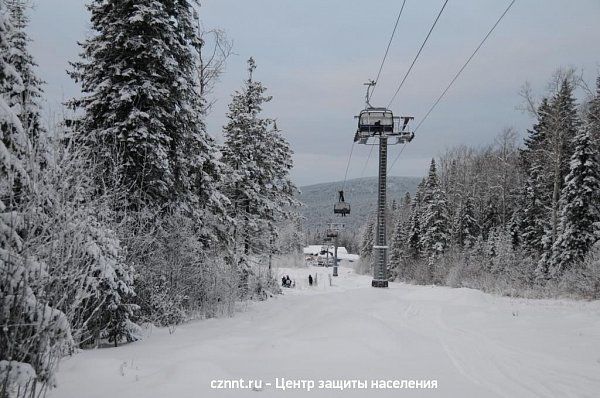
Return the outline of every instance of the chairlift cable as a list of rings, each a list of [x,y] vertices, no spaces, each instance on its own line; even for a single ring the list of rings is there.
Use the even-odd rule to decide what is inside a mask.
[[[396,19],[392,33],[389,40],[382,60],[375,80],[372,84],[373,89],[375,88],[375,84],[379,81],[383,68],[388,56],[390,48],[394,38],[401,17],[407,0],[403,0],[403,2]],[[342,189],[340,192],[340,201],[343,201],[343,192],[344,192],[347,180],[349,168],[352,157],[355,141],[351,148],[345,172],[343,184]],[[361,174],[361,178],[363,177],[366,170],[373,151],[373,146],[370,150]],[[369,102],[369,92],[367,89],[367,105]],[[337,211],[334,207],[334,213]],[[374,93],[371,91],[371,95]],[[348,210],[349,213],[349,207]]]
[[[420,55],[430,36],[442,14],[449,0],[445,0],[445,1],[430,29],[421,46],[413,60],[410,66],[394,94],[386,107],[389,109],[391,105],[397,96],[400,90],[404,84]]]
[[[404,0],[401,7],[396,20],[392,33],[388,42],[386,50],[378,71],[375,81],[374,80],[375,84],[378,82],[384,65],[388,55],[390,47],[396,32],[406,1],[407,0]],[[371,96],[372,96],[376,86],[374,86],[371,92]]]
[[[360,177],[361,179],[363,178],[368,165],[370,159],[373,151],[374,145],[371,145],[371,147],[366,161],[362,170],[362,172]]]
[[[369,162],[373,151],[374,146],[372,144],[366,161],[364,165],[361,173],[359,179],[361,179],[363,178],[367,168]],[[355,193],[354,192],[354,190],[352,187],[351,189],[351,194]]]
[[[475,56],[479,50],[487,40],[498,25],[516,1],[517,0],[512,0],[508,6],[501,15],[476,48],[467,60],[453,78],[450,82],[446,88],[436,100],[430,108],[423,119],[418,124],[414,131],[416,132],[432,112],[436,107],[451,87],[468,65]]]
[[[504,11],[497,20],[470,56],[456,74],[445,89],[429,109],[424,118],[420,122],[415,129],[414,132],[416,132],[437,106],[442,99],[452,86],[465,69],[470,62],[475,56],[479,50],[491,35],[492,33],[502,20],[517,0],[512,0]],[[400,157],[404,148],[403,147],[392,163],[388,171],[391,170]]]
[[[389,52],[390,47],[394,37],[401,17],[405,6],[406,0],[403,0],[402,4],[397,17],[395,23],[393,30],[387,45],[384,56],[382,60],[376,77],[375,82],[376,83],[378,82],[380,77]],[[346,168],[345,173],[342,190],[344,190],[346,185],[349,168],[352,156],[355,143],[353,143]],[[371,93],[371,97],[375,87],[375,85]]]
[[[390,166],[387,170],[388,175],[392,169],[397,161],[398,161],[407,145],[407,143],[404,143],[404,144],[396,157]]]
[[[342,188],[342,191],[346,190],[345,189],[346,184],[350,165],[353,153],[354,145],[355,147],[355,142],[353,142],[348,160],[345,172]]]

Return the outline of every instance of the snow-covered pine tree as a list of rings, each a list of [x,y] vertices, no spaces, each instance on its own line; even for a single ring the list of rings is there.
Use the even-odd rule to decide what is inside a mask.
[[[448,247],[450,240],[450,222],[448,216],[447,204],[445,194],[440,187],[437,175],[435,160],[432,160],[423,191],[423,210],[420,221],[419,221],[422,233],[420,237],[420,244],[424,255],[428,260],[428,270],[424,275],[429,282],[435,279],[435,264],[436,260]]]
[[[550,106],[547,98],[544,98],[537,110],[537,122],[529,132],[529,136],[525,140],[525,148],[521,151],[520,162],[526,176],[520,200],[521,212],[520,229],[523,247],[532,254],[540,255],[543,249],[542,240],[544,233],[549,223],[545,214],[551,202],[550,186],[544,178],[547,160],[547,156],[544,148],[547,142]]]
[[[399,278],[404,279],[405,277],[405,261],[407,256],[408,232],[408,221],[398,218],[394,227],[393,233],[391,237],[391,249],[390,249],[388,266],[389,270],[389,278],[391,282]]]
[[[420,222],[421,226],[422,234],[420,241],[421,245],[426,256],[430,257],[434,257],[444,252],[448,246],[449,240],[449,224],[447,206],[446,200],[444,192],[440,188],[436,170],[435,159],[432,160],[424,188],[422,201],[424,207]]]
[[[96,169],[96,187],[105,192],[117,187],[124,187],[128,193],[126,202],[119,206],[136,210],[147,204],[159,206],[174,202],[184,206],[203,207],[207,198],[212,198],[215,192],[214,179],[218,172],[218,166],[214,160],[214,143],[206,133],[202,122],[203,100],[196,87],[196,61],[201,42],[195,30],[193,0],[158,0],[149,2],[140,0],[93,0],[88,6],[91,16],[91,24],[94,34],[82,44],[81,60],[73,64],[71,75],[82,87],[83,96],[70,102],[73,107],[82,111],[83,116],[75,122],[76,137],[90,149],[91,163]]]
[[[592,142],[600,142],[600,75],[596,81],[597,88],[594,98],[589,102],[589,106],[586,115],[586,126],[590,131],[592,135]]]
[[[284,221],[288,226],[283,228],[293,231],[294,240],[290,242],[288,253],[301,253],[303,238],[302,240],[301,221],[297,209],[301,205],[294,196],[298,191],[297,187],[292,182],[290,178],[290,172],[293,167],[292,151],[289,144],[285,139],[275,120],[267,133],[267,139],[271,140],[272,149],[270,155],[265,160],[264,165],[267,175],[270,175],[263,186],[265,196],[271,200],[271,211],[264,212],[263,216],[266,221],[266,231],[270,235],[267,250],[269,257],[269,274],[271,273],[272,255],[280,252],[283,248],[275,246],[282,231],[280,227]]]
[[[551,243],[555,242],[557,237],[559,225],[560,195],[565,182],[565,178],[569,172],[570,168],[570,160],[574,150],[574,140],[577,134],[581,124],[577,110],[577,105],[573,95],[574,86],[568,78],[564,78],[562,82],[559,90],[551,102],[549,126],[550,136],[550,142],[552,173],[551,175],[553,184],[552,197],[551,230]]]
[[[271,128],[268,130],[267,137],[271,144],[271,152],[264,160],[264,166],[267,171],[268,177],[263,186],[266,196],[270,198],[273,207],[270,212],[268,211],[264,214],[269,220],[272,228],[275,228],[278,220],[285,219],[291,219],[298,218],[297,209],[301,203],[294,197],[299,190],[291,180],[290,173],[293,167],[293,152],[289,144],[282,134],[282,131],[278,129],[276,121],[274,121]]]
[[[422,252],[421,238],[423,231],[421,225],[422,212],[424,207],[423,198],[423,192],[425,184],[425,179],[423,179],[419,185],[411,204],[411,211],[408,223],[407,234],[408,232],[407,241],[407,253],[409,257],[413,262],[421,258]]]
[[[564,180],[569,171],[570,159],[573,153],[573,141],[581,125],[577,110],[577,106],[573,94],[573,84],[568,77],[563,77],[558,90],[549,103],[548,116],[548,128],[546,134],[546,142],[542,149],[546,151],[546,161],[544,173],[539,176],[552,184],[550,194],[550,212],[545,215],[550,220],[542,239],[542,254],[536,270],[536,279],[540,282],[548,278],[549,264],[553,249],[552,248],[558,236],[559,230],[559,221],[561,198],[561,194],[564,184]]]
[[[485,264],[486,271],[494,273],[493,266],[493,259],[496,257],[497,253],[496,249],[497,243],[499,236],[500,231],[496,228],[490,230],[487,237],[485,241],[485,251],[484,253],[487,260],[487,264]]]
[[[10,102],[21,89],[23,82],[16,68],[10,62],[10,56],[13,52],[12,43],[8,40],[12,35],[12,27],[6,19],[5,5],[0,0],[0,154],[0,239],[0,326],[0,393],[4,396],[37,396],[37,383],[48,386],[54,385],[54,370],[63,350],[71,343],[70,329],[65,315],[51,306],[38,295],[43,292],[48,266],[24,252],[25,245],[23,233],[25,223],[23,209],[27,208],[30,188],[30,177],[25,164],[29,155],[29,138],[19,119],[18,107],[10,107]]]
[[[398,278],[406,279],[406,262],[408,259],[408,236],[409,222],[411,211],[411,197],[409,192],[406,193],[400,204],[396,206],[393,229],[391,236],[389,259],[389,278],[392,281]]]
[[[466,196],[460,204],[458,210],[454,224],[454,229],[453,234],[455,243],[459,245],[459,247],[468,249],[472,247],[479,235],[480,228],[474,215],[474,211],[471,197],[467,193]]]
[[[523,212],[524,204],[523,206],[524,194],[522,193],[517,195],[515,205],[515,207],[508,224],[508,232],[511,238],[511,242],[514,248],[521,247],[523,242],[522,231],[524,227],[523,222]],[[522,187],[519,188],[523,189]]]
[[[412,200],[410,192],[406,192],[402,200],[401,206],[401,210],[402,208],[407,209],[409,210],[411,207]]]
[[[363,232],[361,241],[360,252],[361,257],[368,257],[372,255],[373,251],[373,247],[375,243],[375,235],[376,221],[374,216],[370,216],[367,222],[363,228]]]
[[[24,0],[5,0],[13,28],[8,38],[12,50],[8,57],[9,61],[20,75],[22,83],[9,100],[9,105],[14,107],[25,130],[36,154],[44,156],[44,143],[40,144],[40,137],[44,139],[45,130],[41,121],[41,104],[43,93],[43,82],[37,75],[35,71],[37,66],[29,50],[30,39],[26,31],[29,23],[27,12],[31,2]]]
[[[561,206],[559,234],[552,248],[552,256],[549,262],[549,277],[557,279],[569,268],[580,264],[592,247],[600,238],[600,164],[598,160],[598,152],[600,148],[592,138],[593,120],[588,120],[586,124],[578,133],[575,140],[575,149],[570,161],[570,171],[565,180],[561,195]]]
[[[522,244],[525,249],[532,254],[539,256],[543,251],[543,243],[544,231],[549,228],[549,223],[546,211],[549,197],[548,192],[542,188],[546,183],[543,176],[543,170],[541,165],[532,165],[528,173],[521,201],[523,207],[521,211],[521,232]]]
[[[222,149],[222,160],[231,171],[225,189],[231,202],[230,215],[235,224],[234,239],[236,247],[235,256],[241,277],[242,287],[246,284],[248,276],[251,272],[250,261],[252,256],[266,254],[270,251],[271,231],[275,230],[277,220],[290,216],[290,209],[298,204],[293,195],[297,188],[290,182],[289,173],[292,167],[292,151],[272,120],[261,116],[263,104],[271,100],[270,96],[265,95],[266,89],[261,82],[254,80],[255,62],[251,57],[248,61],[248,77],[241,91],[236,91],[229,106],[228,122],[222,131],[225,139]]]
[[[89,267],[90,271],[86,283],[86,290],[95,293],[88,298],[86,306],[82,308],[81,318],[86,320],[81,340],[82,344],[97,343],[102,339],[106,339],[116,346],[123,340],[130,342],[141,339],[141,328],[132,321],[134,313],[139,307],[131,302],[135,294],[133,287],[133,268],[125,263],[124,249],[115,233],[107,228],[93,215],[89,215],[86,219],[81,220],[85,239],[84,245],[85,251],[81,259]],[[86,341],[91,337],[93,341]]]
[[[497,199],[493,196],[489,196],[482,211],[481,233],[484,240],[487,239],[491,231],[499,226],[501,221],[500,216],[500,212],[498,206]]]

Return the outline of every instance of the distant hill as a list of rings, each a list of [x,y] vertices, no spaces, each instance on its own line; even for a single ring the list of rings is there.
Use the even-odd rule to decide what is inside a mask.
[[[343,222],[347,229],[358,229],[365,223],[369,214],[376,210],[378,181],[377,177],[367,177],[359,179],[347,180],[345,190],[345,199],[351,206],[351,214],[343,218],[333,214],[333,205],[338,201],[338,190],[342,188],[343,181],[324,183],[300,187],[299,199],[304,205],[300,210],[304,218],[304,227],[308,232],[317,229],[322,230],[331,222]],[[391,204],[393,200],[399,201],[408,191],[413,195],[422,177],[388,177],[387,191],[388,203]]]

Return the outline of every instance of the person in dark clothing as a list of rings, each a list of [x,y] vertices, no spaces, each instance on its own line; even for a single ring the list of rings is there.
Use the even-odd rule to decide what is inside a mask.
[[[286,276],[282,277],[282,287],[286,287],[286,277],[284,277]]]
[[[313,284],[313,279],[312,275],[309,274],[308,280],[309,282],[309,286],[312,286]]]

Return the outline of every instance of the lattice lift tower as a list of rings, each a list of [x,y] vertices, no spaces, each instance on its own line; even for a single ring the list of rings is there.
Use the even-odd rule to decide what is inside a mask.
[[[367,108],[361,111],[357,117],[358,121],[358,127],[353,141],[367,145],[379,145],[378,195],[377,214],[376,242],[373,248],[376,255],[372,283],[372,287],[388,287],[388,272],[387,268],[388,250],[386,228],[386,198],[387,176],[387,159],[388,145],[403,144],[410,142],[415,137],[408,127],[409,122],[415,118],[409,116],[397,117],[393,115],[392,111],[386,108],[372,107],[369,102],[371,88],[375,86],[375,81],[368,81],[367,86],[366,102]]]

